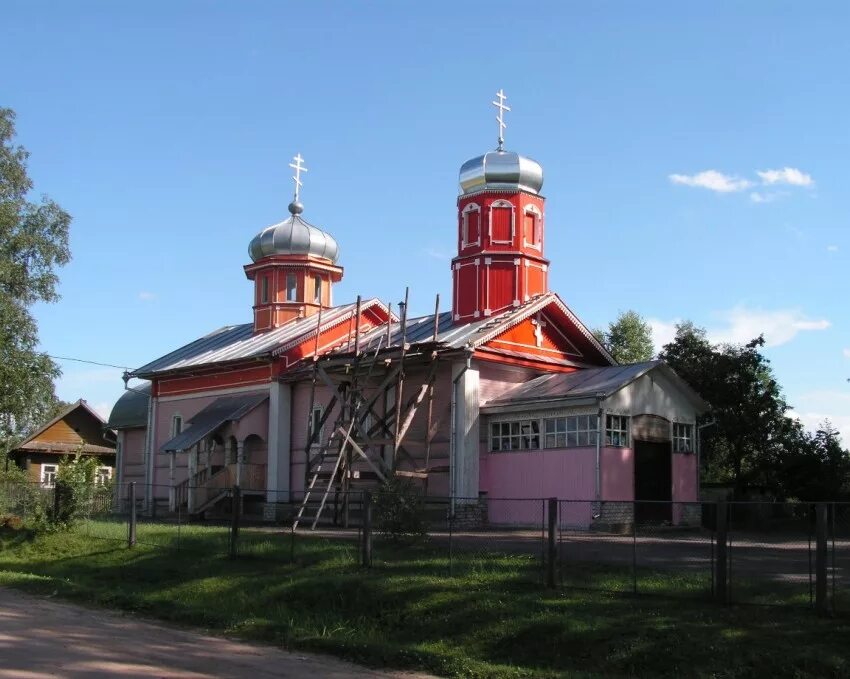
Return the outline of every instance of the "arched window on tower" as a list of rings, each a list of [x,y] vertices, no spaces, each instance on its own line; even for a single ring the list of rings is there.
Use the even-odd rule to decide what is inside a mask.
[[[263,275],[261,280],[261,284],[260,303],[264,304],[269,302],[269,275]]]
[[[523,216],[523,238],[525,246],[537,248],[541,248],[542,224],[542,214],[537,206],[530,204],[525,206]]]
[[[296,276],[294,272],[288,272],[286,275],[286,299],[288,302],[292,302],[296,301],[297,289],[297,280]]]
[[[496,243],[510,243],[513,241],[514,229],[514,209],[513,204],[508,201],[502,200],[498,200],[493,202],[490,208],[490,241]]]
[[[322,278],[317,275],[314,278],[314,303],[320,305],[322,302]]]
[[[475,203],[470,203],[463,209],[462,216],[462,246],[467,247],[473,245],[480,245],[480,221],[481,213],[480,206]]]

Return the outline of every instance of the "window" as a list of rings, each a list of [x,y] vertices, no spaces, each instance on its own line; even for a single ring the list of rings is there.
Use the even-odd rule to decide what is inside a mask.
[[[462,239],[463,245],[478,244],[480,241],[480,207],[473,203],[466,206],[463,211],[462,220]]]
[[[544,420],[544,448],[584,447],[595,445],[597,436],[597,415],[577,415],[564,417],[548,418]]]
[[[510,202],[501,200],[493,203],[490,210],[490,226],[491,230],[490,237],[492,241],[506,243],[513,241],[513,206]]]
[[[681,453],[689,453],[694,451],[693,446],[693,424],[677,423],[673,422],[673,451]]]
[[[95,474],[95,485],[100,486],[104,486],[108,485],[112,477],[112,468],[108,467],[99,467]]]
[[[172,438],[182,433],[182,427],[183,421],[181,415],[173,415],[172,420],[171,436]]]
[[[322,298],[322,280],[320,276],[314,276],[314,304],[321,304]]]
[[[296,301],[297,287],[297,283],[296,274],[289,272],[286,276],[286,300],[290,302]]]
[[[323,410],[322,406],[318,405],[313,407],[308,426],[308,435],[312,436],[313,432],[318,430],[318,436],[312,443],[321,445],[324,433],[319,427],[322,418]]]
[[[541,222],[542,216],[536,206],[530,205],[526,207],[523,218],[523,237],[526,245],[539,247],[541,240]]]
[[[629,416],[607,415],[606,428],[606,445],[618,447],[629,447]]]
[[[56,464],[41,464],[41,476],[40,478],[42,486],[48,488],[52,488],[55,486],[58,467]]]
[[[263,275],[261,282],[261,296],[260,303],[268,303],[269,299],[269,275]]]
[[[535,449],[540,449],[540,420],[521,420],[509,422],[497,422],[491,424],[491,451],[505,451]]]

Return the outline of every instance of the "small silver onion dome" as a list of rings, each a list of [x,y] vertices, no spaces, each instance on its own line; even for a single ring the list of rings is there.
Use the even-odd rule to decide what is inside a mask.
[[[495,150],[465,162],[460,168],[459,177],[460,190],[462,194],[468,194],[484,189],[504,189],[513,190],[518,189],[538,194],[543,184],[543,170],[541,165],[535,161],[514,152]]]
[[[254,262],[268,256],[293,254],[302,255],[311,255],[324,258],[336,263],[339,257],[339,247],[337,241],[328,233],[306,222],[300,215],[303,211],[303,204],[294,200],[289,206],[291,216],[282,222],[265,228],[250,241],[249,248],[249,255]]]

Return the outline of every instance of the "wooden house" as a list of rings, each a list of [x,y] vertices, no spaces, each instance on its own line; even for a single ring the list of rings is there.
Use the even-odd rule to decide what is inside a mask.
[[[116,460],[116,445],[114,432],[106,428],[106,422],[81,398],[33,433],[9,453],[9,459],[27,472],[29,479],[46,487],[54,485],[59,462],[63,456],[79,454],[97,457],[101,462],[97,477],[97,483],[106,483],[113,477]]]

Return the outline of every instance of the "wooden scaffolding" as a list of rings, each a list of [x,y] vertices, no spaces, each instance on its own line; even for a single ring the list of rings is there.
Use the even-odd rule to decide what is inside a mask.
[[[357,298],[355,314],[347,345],[325,356],[319,356],[319,330],[311,365],[310,427],[305,448],[305,494],[294,521],[295,528],[304,523],[315,529],[331,501],[334,507],[333,522],[348,527],[353,498],[359,503],[359,491],[373,488],[395,476],[421,480],[426,493],[430,468],[432,443],[439,423],[434,421],[434,394],[439,365],[439,294],[436,298],[433,333],[428,341],[409,344],[407,334],[408,289],[398,323],[394,323],[390,304],[385,334],[372,327],[370,331],[371,347],[361,347],[361,298]],[[409,437],[413,422],[421,407],[426,411],[425,435],[417,442]],[[331,395],[318,420],[314,422],[313,415],[318,385],[326,386]],[[424,369],[424,379],[411,391],[405,384],[406,370],[413,366]],[[333,413],[337,413],[327,440],[319,441],[320,435]],[[321,329],[321,312],[316,325]]]

